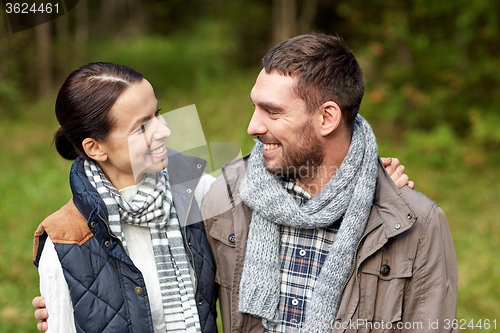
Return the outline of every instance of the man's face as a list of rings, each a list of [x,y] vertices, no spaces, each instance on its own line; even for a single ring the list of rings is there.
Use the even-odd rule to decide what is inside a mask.
[[[323,163],[323,148],[314,124],[316,114],[309,113],[304,100],[298,97],[293,90],[296,79],[282,75],[274,71],[268,74],[262,69],[251,92],[250,98],[255,106],[255,110],[247,130],[249,135],[256,136],[264,144],[263,153],[267,170],[279,176],[284,176],[301,179],[313,178],[315,169]]]

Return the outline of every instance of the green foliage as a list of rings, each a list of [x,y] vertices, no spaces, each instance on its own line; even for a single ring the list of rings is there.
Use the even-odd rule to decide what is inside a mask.
[[[437,169],[447,168],[449,170],[453,170],[461,167],[462,161],[462,147],[454,132],[447,126],[439,126],[429,133],[418,131],[409,131],[406,136],[406,144],[405,148],[410,152],[420,157],[420,161],[425,163],[429,167]]]
[[[92,55],[88,61],[107,61],[127,65],[140,71],[152,84],[163,111],[168,111],[193,104],[197,106],[202,123],[213,130],[205,133],[210,141],[228,141],[236,143],[246,152],[250,151],[252,141],[245,131],[239,130],[247,125],[253,110],[248,96],[259,69],[240,69],[234,60],[235,37],[227,26],[212,20],[207,20],[199,25],[194,32],[167,37],[159,35],[112,42],[105,40],[92,42]],[[232,119],[231,124],[220,119]]]
[[[500,132],[499,127],[500,121],[500,117],[498,114],[475,111],[470,112],[470,119],[472,124],[472,128],[471,133],[473,139],[479,144],[486,147],[487,149],[492,151],[500,149]]]
[[[407,172],[419,190],[438,203],[446,213],[456,248],[459,275],[458,318],[463,319],[500,319],[500,234],[495,217],[500,215],[498,166],[500,162],[500,117],[497,111],[500,106],[500,40],[499,23],[500,3],[493,0],[481,0],[475,2],[418,0],[404,1],[331,1],[318,1],[315,30],[341,34],[349,43],[365,72],[367,89],[360,113],[374,126],[382,156],[397,156],[407,168]],[[228,141],[238,144],[244,153],[249,152],[254,142],[245,132],[253,110],[248,95],[261,66],[260,59],[269,47],[272,18],[270,2],[239,0],[228,3],[219,0],[176,2],[146,2],[148,8],[154,10],[153,27],[163,25],[162,15],[172,18],[164,28],[152,31],[169,33],[118,39],[92,38],[86,61],[109,61],[127,65],[141,71],[152,84],[164,112],[196,103],[207,141]],[[52,113],[55,97],[46,102],[32,102],[35,84],[32,76],[31,35],[27,32],[13,35],[0,50],[2,57],[0,64],[0,138],[4,144],[0,148],[0,230],[5,236],[0,245],[0,277],[0,332],[36,332],[31,299],[39,293],[37,273],[31,262],[33,233],[40,221],[66,203],[71,196],[67,179],[70,163],[61,159],[51,144],[52,134],[58,126]]]
[[[363,67],[367,76],[373,80],[368,80],[368,92],[374,91],[378,94],[380,106],[378,117],[393,121],[400,126],[429,130],[444,123],[448,124],[452,130],[462,137],[468,137],[472,126],[469,116],[471,110],[481,110],[482,114],[494,114],[500,105],[498,97],[500,84],[499,60],[500,46],[499,20],[500,2],[493,0],[483,0],[472,4],[462,1],[411,0],[402,2],[398,1],[341,1],[337,7],[337,13],[347,21],[343,24],[357,27],[349,30],[345,38],[351,40],[357,55],[362,56],[369,65]],[[390,106],[396,103],[391,99],[397,99],[400,112],[395,116]]]
[[[30,81],[30,74],[31,70],[30,66],[28,46],[30,42],[30,34],[25,32],[21,32],[8,38],[0,33],[0,117],[16,117],[23,113],[21,102],[31,98],[31,94],[27,92],[33,92],[34,87]],[[0,24],[0,29],[4,28]]]
[[[0,286],[0,332],[36,332],[36,324],[30,304],[32,297],[39,294],[37,270],[32,262],[33,235],[38,224],[47,216],[62,206],[70,199],[71,195],[68,185],[69,164],[58,157],[51,143],[52,132],[56,129],[55,119],[51,114],[51,107],[43,102],[29,107],[26,111],[31,116],[18,117],[12,120],[3,120],[0,126],[0,140],[4,143],[0,149],[1,158],[0,163],[0,231],[4,238],[0,245],[0,275],[2,279]]]
[[[187,94],[194,96],[198,85],[208,80],[217,80],[222,77],[226,77],[228,73],[234,71],[234,39],[229,29],[224,25],[214,21],[209,21],[201,23],[195,31],[168,37],[157,35],[112,41],[110,46],[110,40],[94,40],[91,45],[93,52],[88,61],[104,61],[125,64],[140,71],[153,85],[157,94],[174,101]]]

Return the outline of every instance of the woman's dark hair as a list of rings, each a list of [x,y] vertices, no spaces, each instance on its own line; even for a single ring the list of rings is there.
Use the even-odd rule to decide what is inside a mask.
[[[59,154],[65,159],[73,160],[80,156],[88,158],[82,146],[82,141],[87,138],[92,138],[99,141],[104,140],[113,127],[113,121],[109,112],[121,93],[131,85],[142,81],[144,76],[130,67],[109,63],[100,62],[87,64],[72,72],[63,84],[58,94],[55,107],[56,116],[61,127],[54,133],[54,143]]]

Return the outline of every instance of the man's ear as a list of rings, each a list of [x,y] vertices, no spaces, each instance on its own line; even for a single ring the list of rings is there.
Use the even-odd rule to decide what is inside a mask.
[[[342,117],[341,110],[338,104],[332,101],[326,101],[320,108],[322,120],[320,131],[321,136],[327,136],[338,128],[341,122]]]
[[[92,159],[99,162],[103,162],[107,160],[107,155],[103,150],[102,143],[99,142],[92,138],[87,138],[82,141],[82,146],[87,156]]]

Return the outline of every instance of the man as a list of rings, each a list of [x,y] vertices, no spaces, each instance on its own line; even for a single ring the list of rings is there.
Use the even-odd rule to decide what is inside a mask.
[[[399,189],[391,180],[378,157],[376,141],[370,126],[358,113],[364,90],[364,78],[360,67],[352,53],[339,38],[320,34],[309,34],[290,39],[276,46],[263,59],[264,66],[250,94],[255,110],[247,131],[258,139],[251,153],[241,159],[228,163],[205,197],[202,208],[207,233],[217,265],[216,280],[220,286],[219,293],[224,332],[336,332],[451,331],[450,324],[456,316],[457,279],[456,258],[449,229],[442,208],[423,195],[406,187]]]

